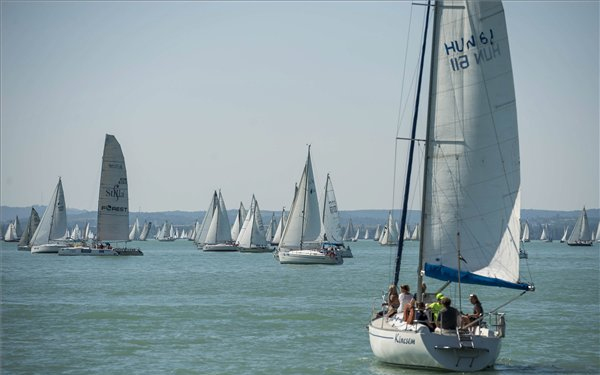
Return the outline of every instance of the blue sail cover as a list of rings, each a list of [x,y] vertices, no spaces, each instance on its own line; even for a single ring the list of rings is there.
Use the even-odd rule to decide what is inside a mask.
[[[530,290],[533,288],[529,284],[523,283],[513,283],[500,279],[481,276],[470,272],[460,271],[460,282],[462,283],[482,285],[524,290]],[[438,265],[434,265],[426,263],[424,268],[426,276],[445,281],[459,282],[457,270],[444,266]]]

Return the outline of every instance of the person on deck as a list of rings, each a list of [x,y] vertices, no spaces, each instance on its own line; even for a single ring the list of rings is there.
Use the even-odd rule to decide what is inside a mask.
[[[484,312],[481,303],[478,298],[476,294],[470,294],[470,301],[473,305],[473,314],[466,314],[462,316],[462,322],[463,326],[468,325],[483,316]],[[470,325],[471,327],[479,325],[480,320]]]
[[[400,301],[397,286],[393,284],[391,284],[388,289],[387,305],[387,309],[386,318],[388,318],[396,314],[399,310],[398,310],[400,306]]]
[[[411,300],[413,300],[413,296],[410,293],[410,289],[409,285],[401,285],[400,288],[400,293],[399,298],[400,304],[398,310],[404,312],[404,308],[408,305],[410,304]]]
[[[437,293],[436,296],[436,302],[431,303],[427,306],[431,311],[432,315],[432,319],[435,323],[436,322],[438,317],[439,312],[441,311],[443,307],[441,303],[441,301],[444,297],[445,296],[441,293]]]
[[[443,306],[442,310],[438,313],[438,319],[436,320],[437,326],[443,330],[456,330],[461,320],[461,315],[459,311],[455,308],[451,306],[451,298],[445,297],[440,301]]]

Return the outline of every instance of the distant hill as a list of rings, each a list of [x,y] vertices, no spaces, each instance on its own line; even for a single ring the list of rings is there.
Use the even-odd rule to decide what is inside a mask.
[[[580,214],[580,210],[570,211],[558,211],[527,209],[522,209],[521,214],[522,221],[527,220],[530,226],[531,239],[538,239],[541,234],[541,226],[549,223],[554,240],[559,240],[566,225],[572,228],[576,220]],[[130,222],[133,223],[137,217],[142,224],[144,220],[152,222],[155,227],[167,221],[177,227],[186,228],[191,228],[197,219],[202,221],[205,211],[166,211],[164,212],[140,212],[130,213]],[[345,227],[351,218],[355,227],[368,228],[372,233],[378,224],[386,224],[389,210],[349,210],[340,212],[341,226]],[[25,226],[32,207],[18,207],[0,206],[0,221],[3,231],[9,221],[18,216],[21,223]],[[96,226],[97,215],[96,211],[91,211],[75,209],[67,209],[68,226],[73,227],[76,223],[82,228],[88,221],[92,227]],[[600,209],[588,209],[587,212],[591,227],[596,230],[600,216]],[[412,228],[420,219],[420,211],[409,211],[407,217],[408,224]],[[268,223],[274,211],[266,211],[262,210],[263,223]],[[237,210],[229,210],[228,214],[232,225],[234,220]],[[35,207],[41,217],[46,207],[37,205]],[[400,221],[400,210],[394,210],[393,215],[396,220]],[[276,218],[280,217],[280,211],[274,212]]]

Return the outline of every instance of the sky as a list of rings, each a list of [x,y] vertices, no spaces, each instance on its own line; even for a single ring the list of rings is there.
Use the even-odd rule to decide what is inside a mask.
[[[96,210],[104,134],[114,134],[122,146],[127,166],[131,211],[206,210],[214,190],[220,188],[228,208],[237,208],[241,200],[247,207],[254,193],[263,211],[289,208],[310,144],[317,189],[322,189],[330,172],[340,210],[399,208],[406,143],[394,138],[409,136],[413,87],[425,7],[406,1],[363,2],[359,1],[254,1],[153,2],[1,1],[1,205],[13,206],[46,205],[60,175],[68,208]],[[533,1],[504,1],[513,66],[520,136],[522,209],[573,210],[599,207],[600,122],[599,117],[599,1]]]

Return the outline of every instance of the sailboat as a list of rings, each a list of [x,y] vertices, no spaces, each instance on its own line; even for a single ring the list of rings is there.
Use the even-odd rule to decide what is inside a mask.
[[[240,206],[237,212],[236,218],[232,227],[231,228],[231,238],[233,239],[237,239],[247,214],[247,213],[244,206],[242,202],[240,202]]]
[[[355,233],[354,227],[352,221],[352,219],[349,219],[349,220],[343,235],[343,241],[352,241],[353,237]]]
[[[213,195],[213,213],[204,239],[203,250],[206,251],[238,251],[239,249],[231,237],[231,229],[223,197],[219,190],[218,195],[216,190]]]
[[[521,240],[523,242],[530,242],[530,229],[529,225],[527,221],[525,221],[522,231]]]
[[[159,241],[175,241],[176,238],[173,232],[173,226],[167,221],[165,221],[162,226],[157,233],[156,238]]]
[[[139,236],[139,240],[142,241],[146,241],[148,235],[150,231],[152,226],[152,222],[149,222],[145,221]]]
[[[30,215],[27,226],[26,226],[18,244],[18,250],[30,251],[30,247],[29,243],[40,222],[40,217],[36,210],[32,207]]]
[[[244,220],[238,236],[236,242],[240,252],[248,252],[257,253],[272,252],[273,248],[269,248],[263,228],[260,209],[257,200],[253,194],[252,198],[249,211],[248,211]]]
[[[343,257],[336,251],[334,246],[328,246],[319,241],[322,223],[315,184],[309,146],[307,159],[303,171],[289,214],[287,222],[280,241],[276,257],[281,264],[343,264]]]
[[[129,234],[129,240],[132,241],[137,240],[139,237],[140,231],[140,227],[139,220],[137,217],[133,225]]]
[[[15,220],[16,221],[10,222],[4,235],[4,241],[7,242],[18,242],[20,239],[18,232],[19,221],[17,216]]]
[[[561,236],[560,242],[562,243],[566,242],[568,238],[568,234],[569,226],[565,226],[562,237]]]
[[[425,277],[446,283],[437,292],[456,282],[456,300],[461,301],[461,285],[470,284],[519,290],[516,298],[534,289],[533,285],[521,281],[519,275],[520,165],[516,108],[509,49],[503,6],[499,1],[435,1],[430,83],[422,191],[421,238],[416,272],[417,302],[430,302],[433,293],[424,293],[422,285]],[[374,313],[368,325],[370,343],[374,355],[381,361],[405,366],[463,372],[477,371],[493,366],[499,354],[506,326],[503,314],[496,308],[474,322],[454,330],[431,330],[420,322],[404,322],[397,325],[392,320]],[[418,113],[415,109],[412,125],[403,201],[400,239],[403,237],[408,208]],[[402,240],[398,243],[393,284],[398,286],[404,245]],[[427,40],[424,36],[415,106],[419,109],[419,98]],[[432,3],[428,1],[424,33],[426,37]]]
[[[567,242],[568,246],[591,246],[593,243],[591,231],[589,225],[587,214],[585,207],[583,209],[575,224]]]
[[[384,246],[393,246],[397,245],[398,241],[398,233],[396,230],[396,226],[393,219],[392,215],[392,211],[389,211],[387,224],[385,225],[382,233],[379,239],[379,243]],[[403,226],[406,227],[406,225]]]
[[[39,224],[30,241],[31,253],[58,253],[59,249],[65,246],[65,240],[64,235],[67,228],[67,221],[66,206],[61,177],[58,182],[48,205],[42,216]]]
[[[344,244],[337,202],[330,174],[328,172],[323,199],[323,207],[321,216],[322,224],[320,239],[323,243],[326,243],[326,247],[330,246],[335,247],[339,254],[344,258],[350,258],[354,257],[350,248]],[[352,226],[351,219],[348,226]]]
[[[380,238],[381,234],[381,226],[379,223],[376,228],[375,233],[373,239],[373,240],[378,242]]]
[[[286,213],[285,212],[285,208],[282,208],[282,211],[281,216],[278,222],[276,230],[272,240],[271,241],[271,245],[278,246],[280,242],[283,231],[284,230],[287,219]]]
[[[113,246],[112,242],[125,243],[129,240],[129,205],[127,172],[124,158],[120,144],[113,135],[106,134],[104,145],[98,199],[97,226],[96,240],[89,246],[85,245],[61,248],[58,255],[75,256],[79,255],[94,256],[129,255],[143,255],[142,251],[136,248],[118,247]]]

